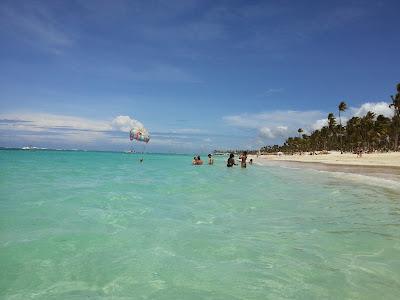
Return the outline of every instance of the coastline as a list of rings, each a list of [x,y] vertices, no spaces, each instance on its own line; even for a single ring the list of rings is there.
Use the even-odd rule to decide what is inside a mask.
[[[289,161],[307,163],[318,163],[332,165],[341,165],[362,166],[381,167],[400,168],[400,152],[379,153],[363,154],[362,157],[357,157],[357,154],[347,153],[340,154],[340,152],[332,151],[328,154],[310,155],[307,153],[301,155],[297,154],[291,155],[262,155],[257,158],[257,160],[280,161]],[[251,158],[256,158],[256,156],[252,156]]]
[[[280,156],[274,155],[262,155],[258,157],[251,155],[248,157],[253,159],[254,163],[263,166],[278,166],[292,168],[302,168],[311,169],[319,171],[354,174],[383,179],[392,181],[396,183],[400,183],[400,152],[364,154],[360,159],[354,154],[347,153],[343,154],[335,152],[328,154],[315,156],[306,154],[302,155],[284,155]]]

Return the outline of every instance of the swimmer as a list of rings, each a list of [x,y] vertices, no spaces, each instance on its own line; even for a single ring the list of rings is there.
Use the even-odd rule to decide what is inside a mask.
[[[242,168],[246,168],[247,152],[248,151],[244,151],[240,157],[241,161],[241,166]]]
[[[235,162],[234,158],[234,154],[232,153],[231,153],[227,161],[227,167],[234,167],[232,166],[237,165]]]
[[[196,163],[196,165],[202,165],[203,163],[203,162],[200,157],[201,156],[197,156]]]
[[[211,154],[208,154],[208,163],[209,165],[213,165],[214,161],[214,160]]]

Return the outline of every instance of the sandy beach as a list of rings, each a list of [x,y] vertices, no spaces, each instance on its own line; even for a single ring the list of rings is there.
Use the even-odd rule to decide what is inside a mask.
[[[302,155],[271,155],[249,156],[249,158],[253,158],[254,163],[257,164],[267,166],[276,165],[284,167],[305,168],[322,171],[357,174],[372,177],[376,179],[389,180],[397,185],[400,179],[400,152],[383,153],[363,154],[362,157],[357,157],[357,155],[349,153],[340,154],[340,152],[330,152],[329,154],[317,155],[310,155],[306,154]]]
[[[342,154],[339,152],[332,151],[328,154],[312,155],[307,154],[299,155],[298,154],[292,155],[261,155],[257,158],[256,156],[251,156],[254,160],[262,163],[264,160],[271,161],[282,161],[306,163],[317,163],[331,165],[341,165],[358,166],[381,167],[389,167],[400,168],[400,152],[380,153],[363,154],[362,157],[357,157],[357,154],[347,153]]]

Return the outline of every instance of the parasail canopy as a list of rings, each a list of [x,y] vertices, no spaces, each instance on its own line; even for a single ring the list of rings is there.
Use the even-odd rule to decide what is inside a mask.
[[[150,136],[148,132],[145,128],[132,128],[130,131],[130,139],[131,141],[136,140],[142,142],[148,143],[150,139]]]

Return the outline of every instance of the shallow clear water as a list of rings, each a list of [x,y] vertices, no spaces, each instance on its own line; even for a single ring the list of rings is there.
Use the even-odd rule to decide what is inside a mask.
[[[398,299],[400,294],[400,190],[357,179],[342,178],[338,174],[291,168],[251,166],[246,169],[227,169],[221,157],[214,166],[191,166],[191,157],[176,155],[147,155],[143,164],[138,163],[138,156],[118,153],[27,151],[0,151],[0,299],[373,299]]]

